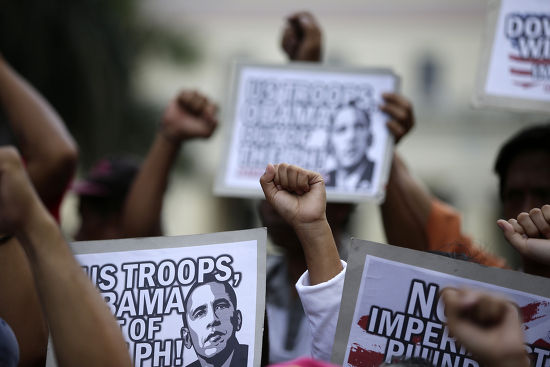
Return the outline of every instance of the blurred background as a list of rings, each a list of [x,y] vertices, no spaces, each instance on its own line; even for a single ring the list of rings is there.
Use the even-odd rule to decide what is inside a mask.
[[[463,227],[476,241],[515,262],[494,223],[499,214],[496,178],[492,170],[496,152],[503,141],[520,128],[549,116],[486,109],[474,110],[470,103],[474,88],[485,27],[487,0],[338,0],[221,1],[155,0],[48,0],[0,0],[0,50],[12,65],[42,92],[61,114],[78,142],[81,152],[80,175],[96,160],[108,154],[127,153],[143,157],[150,145],[164,106],[181,88],[194,88],[210,96],[222,106],[229,93],[228,77],[231,62],[236,59],[274,63],[287,62],[279,46],[285,16],[299,10],[309,10],[316,16],[324,31],[324,58],[326,63],[338,65],[391,67],[402,79],[402,93],[414,102],[417,125],[398,147],[412,171],[437,195],[458,208],[463,215]],[[164,226],[167,235],[191,234],[248,228],[260,225],[255,215],[256,203],[245,200],[212,197],[213,181],[221,162],[224,139],[222,125],[211,140],[188,143],[184,146],[165,201]],[[350,233],[353,237],[385,242],[377,206],[369,202],[358,205]],[[78,224],[77,200],[70,194],[63,204],[63,229],[70,238]]]

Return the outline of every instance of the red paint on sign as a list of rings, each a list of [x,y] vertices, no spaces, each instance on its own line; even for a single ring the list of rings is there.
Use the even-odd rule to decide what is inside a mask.
[[[377,367],[383,362],[384,358],[383,353],[372,351],[361,348],[358,344],[354,343],[351,348],[348,359],[348,365],[355,367]]]
[[[367,330],[367,327],[369,319],[369,315],[363,315],[359,320],[357,324],[364,330]]]

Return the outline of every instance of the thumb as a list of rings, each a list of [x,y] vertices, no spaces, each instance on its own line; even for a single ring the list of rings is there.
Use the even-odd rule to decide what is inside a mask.
[[[260,184],[264,193],[266,200],[270,202],[278,191],[274,180],[276,173],[275,167],[271,164],[268,164],[264,173],[260,178]]]
[[[507,241],[519,252],[523,254],[525,252],[526,238],[521,234],[514,230],[513,226],[508,222],[502,219],[497,220],[497,224],[502,231]]]

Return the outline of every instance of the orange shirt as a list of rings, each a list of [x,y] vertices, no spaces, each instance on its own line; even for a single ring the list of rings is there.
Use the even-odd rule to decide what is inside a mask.
[[[461,231],[461,220],[458,212],[448,205],[440,201],[434,199],[432,202],[431,212],[427,223],[426,230],[428,241],[428,250],[463,254],[469,256],[473,261],[483,265],[502,268],[508,267],[504,259],[494,255],[481,248],[473,242],[471,238],[465,235]]]

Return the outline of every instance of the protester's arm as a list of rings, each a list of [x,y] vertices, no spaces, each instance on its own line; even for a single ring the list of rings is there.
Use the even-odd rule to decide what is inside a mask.
[[[159,129],[152,146],[134,181],[125,201],[122,218],[122,230],[125,237],[138,237],[160,235],[160,224],[163,199],[171,169],[183,142],[196,138],[207,138],[211,136],[217,125],[216,113],[218,108],[204,96],[194,91],[182,91],[170,104],[165,111]]]
[[[12,130],[25,159],[26,166],[31,179],[40,197],[48,208],[57,211],[63,194],[73,174],[77,157],[77,149],[75,144],[58,115],[43,97],[19,75],[14,71],[0,54],[0,107],[6,114]],[[17,240],[11,239],[0,246],[0,287],[1,293],[0,314],[12,327],[18,339],[21,354],[20,367],[44,365],[48,335],[46,324],[43,318],[28,262]]]
[[[528,213],[520,213],[516,219],[510,219],[506,221],[502,219],[498,220],[497,223],[507,240],[521,255],[538,263],[544,264],[550,266],[550,205],[545,205],[541,208],[534,208]]]
[[[445,288],[442,293],[449,331],[483,366],[492,367],[526,367],[530,365],[524,345],[524,337],[521,327],[521,320],[517,306],[504,299],[498,298],[487,293],[464,289]]]
[[[381,206],[382,219],[388,243],[399,246],[421,250],[427,250],[428,237],[426,231],[426,226],[430,214],[432,201],[430,193],[411,174],[398,153],[394,152],[393,159],[386,191],[386,197],[384,202]],[[387,127],[393,136],[396,144],[414,127],[415,120],[412,105],[406,98],[394,93],[384,93],[384,104],[379,108],[389,116]]]
[[[0,101],[6,113],[20,149],[24,158],[29,175],[40,197],[48,208],[58,204],[63,193],[74,172],[77,160],[77,147],[58,114],[40,94],[10,67],[0,54]]]
[[[0,233],[14,233],[23,248],[28,259],[44,313],[49,325],[57,358],[60,366],[131,366],[131,361],[119,327],[99,293],[88,279],[74,258],[55,221],[45,208],[35,192],[16,149],[8,147],[0,149]]]
[[[317,173],[305,170],[296,166],[290,166],[286,164],[280,164],[275,166],[268,165],[264,174],[260,180],[266,199],[274,208],[294,229],[300,241],[305,257],[308,270],[298,281],[296,287],[301,299],[313,335],[312,348],[312,356],[318,359],[329,360],[333,344],[345,274],[345,263],[340,261],[334,239],[325,215],[326,203],[326,195],[324,183],[322,177]]]
[[[322,58],[322,31],[312,14],[308,12],[299,12],[293,14],[287,18],[283,32],[281,43],[281,47],[291,61],[299,61],[320,62]]]

